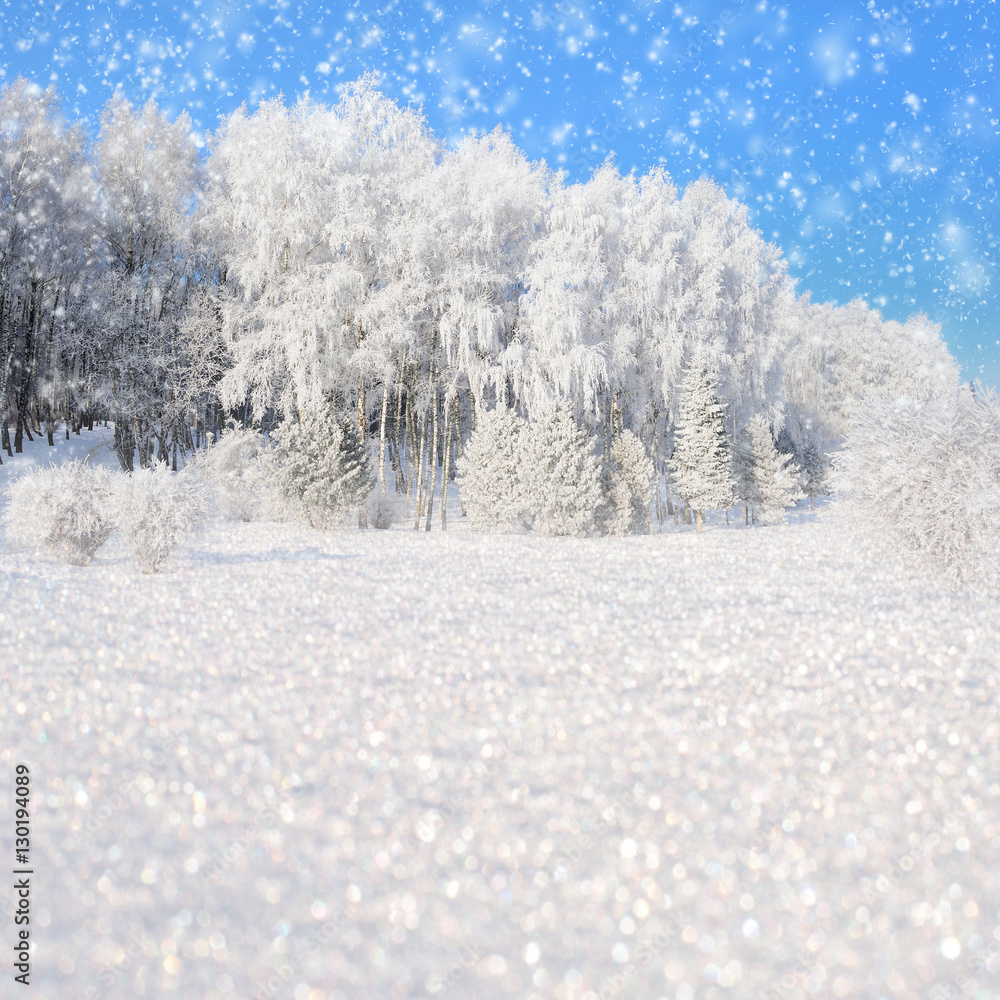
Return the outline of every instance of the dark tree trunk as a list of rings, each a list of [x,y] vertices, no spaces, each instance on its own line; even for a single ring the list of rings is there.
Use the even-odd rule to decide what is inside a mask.
[[[123,471],[131,473],[134,468],[134,452],[135,444],[131,430],[127,422],[120,414],[116,414],[114,433],[114,449],[118,458]]]

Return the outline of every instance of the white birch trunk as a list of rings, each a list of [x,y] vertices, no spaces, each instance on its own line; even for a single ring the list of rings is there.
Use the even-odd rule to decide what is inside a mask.
[[[417,492],[416,503],[416,513],[414,525],[414,530],[418,530],[423,512],[425,455],[426,429],[428,416],[426,412],[422,415],[419,450],[419,463],[416,487]]]
[[[389,404],[389,385],[386,381],[383,386],[383,396],[380,421],[380,430],[378,475],[382,493],[386,493],[385,470],[386,434],[386,428]]]
[[[451,439],[451,409],[445,401],[445,421],[443,441],[443,454],[441,495],[439,516],[441,523],[441,531],[447,530],[447,509],[446,505],[448,488],[448,480]]]
[[[430,531],[431,527],[433,508],[434,492],[436,481],[438,433],[438,380],[439,374],[436,361],[432,374],[431,405],[433,409],[433,421],[432,442],[429,454],[430,465],[429,476],[429,487],[427,495],[427,507],[425,531]]]

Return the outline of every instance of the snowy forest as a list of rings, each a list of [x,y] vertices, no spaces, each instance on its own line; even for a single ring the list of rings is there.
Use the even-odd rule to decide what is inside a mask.
[[[286,473],[297,448],[319,472],[317,440],[338,441],[325,482],[358,472],[340,503],[362,509],[370,486],[410,497],[415,527],[447,526],[444,483],[459,476],[474,527],[576,533],[648,531],[648,511],[701,526],[704,511],[742,505],[744,519],[770,524],[798,499],[827,491],[830,459],[872,406],[970,397],[936,326],[921,314],[897,323],[857,300],[841,306],[813,302],[795,289],[780,251],[749,225],[747,208],[706,177],[678,191],[664,170],[623,176],[609,160],[581,185],[526,157],[500,129],[447,148],[432,135],[418,109],[399,107],[366,76],[347,88],[336,107],[275,99],[230,115],[200,150],[186,113],[170,123],[151,101],[139,109],[117,94],[104,107],[96,136],[64,117],[57,93],[17,79],[0,96],[0,392],[4,450],[19,453],[25,437],[110,422],[123,471],[166,463],[175,471],[231,428],[253,452],[247,429],[284,442]],[[560,511],[533,509],[530,498],[551,494],[555,475],[573,483]],[[290,490],[302,500],[311,486],[300,477]]]

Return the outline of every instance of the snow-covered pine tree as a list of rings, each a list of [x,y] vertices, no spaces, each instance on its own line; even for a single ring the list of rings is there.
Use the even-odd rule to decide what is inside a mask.
[[[705,509],[728,509],[735,501],[731,452],[725,429],[724,408],[717,395],[715,378],[702,358],[696,357],[690,364],[682,382],[679,403],[679,418],[675,434],[675,446],[671,464],[673,479],[678,493],[686,498],[695,513],[696,532],[702,532]]]
[[[476,429],[465,446],[463,454],[457,463],[462,501],[473,530],[483,532],[510,532],[524,529],[528,502],[520,470],[524,439],[527,433],[527,422],[512,410],[500,405],[497,409],[480,414]]]
[[[785,455],[797,456],[798,452],[798,447],[787,425],[782,426],[782,427],[775,440],[776,448],[780,454]]]
[[[737,437],[733,450],[733,464],[735,495],[744,508],[745,524],[750,525],[750,511],[755,493],[755,479],[753,471],[753,458],[752,447],[747,429],[745,427]]]
[[[804,495],[798,487],[798,471],[792,455],[783,455],[778,452],[766,416],[757,413],[751,420],[747,428],[750,456],[752,484],[750,489],[749,504],[755,520],[764,525],[780,524],[785,520],[786,510]]]
[[[544,535],[586,535],[593,531],[602,497],[600,466],[587,431],[578,423],[570,409],[563,404],[555,404],[547,412],[543,410],[530,425],[524,444],[519,474],[526,489],[529,506],[528,517],[533,529]]]
[[[629,430],[625,430],[613,443],[608,462],[602,477],[604,497],[599,519],[604,533],[610,535],[649,534],[652,528],[650,509],[656,479],[654,466],[639,438]]]
[[[798,456],[801,472],[800,483],[804,491],[810,497],[810,509],[814,509],[814,499],[816,495],[822,495],[828,492],[827,481],[829,468],[827,459],[819,449],[815,441],[810,437],[803,446]]]
[[[373,485],[370,453],[361,440],[356,421],[335,411],[329,406],[307,412],[299,423],[284,423],[272,435],[276,443],[277,468],[275,474],[275,487],[295,512],[315,528],[324,528],[341,521],[365,504]]]

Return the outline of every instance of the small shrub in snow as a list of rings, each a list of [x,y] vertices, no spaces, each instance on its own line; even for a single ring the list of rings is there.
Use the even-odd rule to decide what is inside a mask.
[[[965,386],[952,395],[922,402],[902,400],[894,404],[871,405],[858,412],[835,463],[837,490],[854,519],[862,522],[872,537],[895,547],[903,546],[930,559],[952,583],[1000,587],[1000,400],[994,392],[973,393]]]
[[[557,405],[546,414],[530,424],[523,445],[522,459],[519,469],[528,504],[527,519],[533,529],[544,535],[587,535],[595,529],[597,511],[602,501],[600,468],[589,435],[565,406]]]
[[[370,527],[381,530],[389,529],[402,518],[405,512],[406,503],[404,498],[394,492],[385,491],[377,485],[371,492],[365,505],[365,510]]]
[[[654,466],[639,438],[627,429],[613,443],[602,483],[604,499],[600,514],[601,528],[608,535],[648,534],[652,529],[650,506],[654,493],[656,476]]]
[[[373,485],[371,457],[361,440],[356,424],[349,418],[338,414],[329,407],[306,414],[300,422],[284,424],[274,432],[275,452],[274,485],[291,512],[316,528],[325,528],[342,521],[352,512],[364,507]]]
[[[259,516],[266,488],[264,465],[266,442],[262,435],[253,430],[231,429],[224,432],[220,440],[207,449],[196,454],[189,466],[213,491],[217,500],[219,515],[228,520],[253,521]]]
[[[111,508],[111,491],[112,475],[108,470],[75,461],[62,465],[43,469],[23,475],[8,487],[4,519],[8,536],[19,542],[28,543],[42,547],[61,560],[74,565],[87,565],[114,529]]]
[[[116,526],[131,550],[143,573],[153,573],[162,570],[180,539],[208,515],[209,495],[205,486],[190,472],[171,473],[163,461],[150,470],[138,470],[118,478],[114,492],[114,501]]]
[[[526,528],[524,520],[529,505],[521,470],[523,446],[528,432],[527,422],[518,416],[515,411],[501,407],[480,415],[476,429],[465,446],[463,456],[457,463],[463,505],[473,530],[484,532],[509,532]]]

